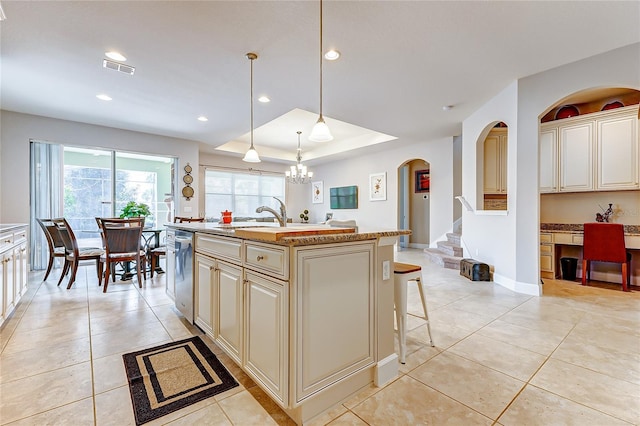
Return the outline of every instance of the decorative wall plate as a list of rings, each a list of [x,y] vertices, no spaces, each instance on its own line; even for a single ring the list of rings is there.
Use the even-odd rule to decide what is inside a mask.
[[[192,187],[188,186],[185,186],[182,190],[182,194],[185,198],[189,199],[194,196],[194,191]]]
[[[191,184],[193,181],[193,177],[190,175],[188,174],[183,177],[183,182],[187,184]]]
[[[184,167],[184,171],[187,173],[191,173],[192,171],[192,167],[188,164]]]

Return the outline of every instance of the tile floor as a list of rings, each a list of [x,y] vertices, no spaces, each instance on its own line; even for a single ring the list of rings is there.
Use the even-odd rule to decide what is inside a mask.
[[[514,293],[492,283],[467,281],[456,272],[431,264],[418,249],[398,252],[397,260],[422,265],[435,348],[428,347],[424,321],[410,314],[407,363],[400,366],[400,377],[381,388],[369,387],[315,420],[313,425],[441,425],[617,425],[640,424],[640,292],[625,293],[546,279],[544,296],[538,298]],[[102,294],[96,283],[93,266],[82,267],[74,288],[56,287],[57,273],[42,284],[40,272],[32,274],[29,291],[0,332],[0,424],[23,425],[63,424],[90,425],[134,425],[134,419],[121,354],[202,333],[179,317],[164,293],[164,275],[148,280],[142,289],[129,282],[110,285],[108,294]],[[149,424],[194,425],[261,425],[293,423],[231,360],[205,338],[242,386],[169,415]],[[415,284],[409,291],[409,313],[420,314],[421,306]]]

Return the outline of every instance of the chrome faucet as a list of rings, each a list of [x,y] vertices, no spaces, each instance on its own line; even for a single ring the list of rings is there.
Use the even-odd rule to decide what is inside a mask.
[[[256,213],[261,213],[265,211],[272,213],[278,221],[281,227],[286,227],[287,219],[286,209],[285,205],[281,200],[276,197],[272,197],[280,203],[280,215],[273,209],[267,206],[261,206],[256,209]]]

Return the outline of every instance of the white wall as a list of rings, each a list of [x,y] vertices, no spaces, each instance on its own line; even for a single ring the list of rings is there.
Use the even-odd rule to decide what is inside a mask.
[[[516,189],[519,195],[517,202],[519,208],[516,227],[517,237],[517,282],[532,283],[539,283],[539,257],[530,255],[539,251],[539,204],[538,181],[538,162],[531,159],[538,159],[538,132],[539,118],[555,104],[573,93],[586,89],[601,87],[624,87],[640,90],[640,42],[611,51],[520,80],[518,100],[518,163]]]
[[[451,137],[436,140],[416,143],[401,147],[394,147],[394,142],[388,142],[386,151],[367,154],[354,155],[351,159],[328,163],[313,168],[315,175],[313,180],[324,181],[324,204],[312,204],[310,185],[298,188],[291,189],[288,205],[289,211],[298,213],[305,208],[311,210],[310,222],[323,222],[327,212],[334,212],[334,219],[355,219],[360,228],[397,229],[398,169],[406,161],[417,158],[423,159],[430,164],[431,190],[430,195],[431,209],[429,222],[431,245],[435,245],[435,241],[445,238],[445,234],[451,230],[453,217],[453,173],[452,169],[453,155],[453,142]],[[341,210],[331,210],[329,202],[329,187],[357,185],[359,194],[358,209]],[[387,201],[369,201],[369,174],[387,172]]]
[[[558,102],[572,94],[587,89],[602,87],[622,87],[640,89],[640,43],[631,45],[518,80],[483,106],[463,123],[463,193],[472,205],[476,205],[476,174],[475,149],[478,136],[485,125],[497,120],[504,121],[509,126],[508,157],[508,216],[493,216],[485,217],[467,212],[463,212],[463,236],[474,258],[487,263],[495,267],[494,279],[500,284],[512,289],[530,294],[540,294],[539,275],[539,226],[540,198],[538,188],[538,130],[540,117]]]
[[[462,149],[462,194],[471,206],[483,206],[483,190],[477,179],[479,168],[483,168],[483,162],[478,160],[488,128],[498,120],[507,124],[509,131],[508,135],[507,182],[508,204],[507,211],[493,211],[486,214],[477,210],[470,212],[464,209],[463,216],[462,235],[466,256],[486,263],[494,268],[493,281],[510,288],[515,288],[511,282],[515,276],[515,225],[516,213],[515,172],[517,167],[516,158],[518,141],[517,134],[517,95],[518,83],[515,81],[463,122]]]
[[[49,118],[7,111],[2,111],[0,136],[2,151],[0,173],[0,216],[4,223],[29,223],[29,168],[30,140],[48,141],[71,146],[97,147],[130,152],[154,154],[178,158],[178,165],[180,172],[187,161],[194,169],[198,164],[198,142],[106,127]],[[190,205],[195,213],[198,211],[198,193],[199,177],[194,174],[195,197],[188,201],[180,195],[176,201],[176,211]],[[179,183],[185,173],[178,173]]]

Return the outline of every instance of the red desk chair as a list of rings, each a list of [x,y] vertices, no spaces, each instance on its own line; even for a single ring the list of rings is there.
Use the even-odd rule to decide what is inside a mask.
[[[618,263],[622,263],[622,287],[623,291],[628,291],[628,284],[630,272],[629,259],[627,255],[624,238],[624,228],[622,224],[606,223],[585,223],[584,228],[583,251],[582,276],[582,285],[586,285],[587,280],[590,278],[590,262],[593,261]]]

